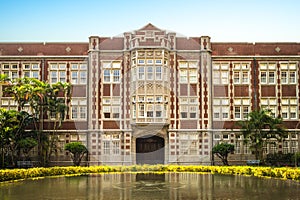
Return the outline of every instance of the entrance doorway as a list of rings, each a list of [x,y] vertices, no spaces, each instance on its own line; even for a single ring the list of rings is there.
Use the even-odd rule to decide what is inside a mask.
[[[164,164],[164,139],[160,137],[156,136],[150,136],[152,137],[147,137],[137,138],[136,141],[136,163],[139,164]]]

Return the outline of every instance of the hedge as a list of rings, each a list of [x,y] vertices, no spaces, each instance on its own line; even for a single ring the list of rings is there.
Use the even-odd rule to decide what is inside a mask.
[[[186,172],[207,173],[218,174],[241,175],[261,177],[270,177],[274,178],[287,179],[299,181],[300,179],[300,168],[283,167],[279,168],[264,167],[242,166],[193,166],[171,165],[134,165],[132,166],[102,166],[80,167],[62,167],[40,168],[18,169],[10,169],[0,170],[0,182],[34,178],[43,177],[67,175],[80,175],[96,173],[126,172],[161,172],[165,173],[172,172]]]

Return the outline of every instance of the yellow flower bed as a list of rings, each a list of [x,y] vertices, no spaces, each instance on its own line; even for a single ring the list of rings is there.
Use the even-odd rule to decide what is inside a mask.
[[[134,165],[132,166],[102,166],[80,167],[59,167],[41,168],[19,169],[10,169],[0,170],[0,182],[16,180],[33,178],[40,177],[57,176],[64,175],[76,175],[96,173],[124,172],[160,172],[164,173],[171,172],[192,172],[207,173],[218,174],[241,175],[261,177],[270,177],[274,178],[287,179],[299,181],[300,179],[300,168],[295,168],[285,167],[279,168],[263,167],[241,166],[198,166],[166,165]]]

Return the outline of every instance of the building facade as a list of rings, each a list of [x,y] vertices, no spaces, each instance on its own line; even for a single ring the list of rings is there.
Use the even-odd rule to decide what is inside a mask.
[[[72,82],[72,98],[65,121],[59,132],[60,141],[59,146],[63,147],[67,142],[82,141],[89,149],[89,165],[110,164],[153,164],[157,163],[200,164],[211,164],[214,159],[211,153],[212,146],[221,141],[235,144],[235,152],[230,158],[232,162],[241,163],[254,157],[248,146],[244,144],[239,130],[234,129],[235,122],[242,119],[252,110],[260,108],[270,108],[275,114],[283,117],[285,125],[289,131],[289,136],[284,142],[264,147],[265,153],[279,152],[292,153],[299,151],[299,96],[300,82],[299,77],[300,43],[212,43],[209,36],[188,38],[179,36],[175,33],[159,29],[150,23],[140,29],[132,32],[125,32],[122,36],[113,38],[94,36],[89,37],[89,43],[0,43],[0,72],[12,78],[23,77],[34,77],[50,83],[60,82]],[[10,109],[16,108],[16,104],[11,98],[1,95],[0,99],[1,106]],[[66,152],[56,154],[53,163],[71,162]]]

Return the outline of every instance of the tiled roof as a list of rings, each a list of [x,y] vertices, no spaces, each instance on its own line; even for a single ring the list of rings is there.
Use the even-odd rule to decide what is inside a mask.
[[[150,23],[149,23],[137,31],[143,31],[150,30],[161,31],[161,29],[157,28],[157,27]]]
[[[200,38],[188,38],[178,37],[180,38],[176,38],[176,49],[179,50],[200,50],[200,43],[199,45]]]
[[[88,43],[0,43],[0,55],[18,56],[25,55],[33,56],[36,55],[63,55],[87,55],[88,51]]]
[[[213,43],[211,44],[212,50],[212,55],[218,56],[247,55],[245,56],[264,55],[268,56],[273,55],[300,55],[300,43]]]
[[[100,50],[123,50],[124,48],[124,38],[122,37],[118,37],[112,38],[106,37],[108,38],[100,38]]]
[[[267,56],[286,55],[300,55],[300,43],[229,43],[211,43],[212,55],[217,56],[254,56],[263,55]],[[88,55],[88,43],[73,43],[67,42],[69,43],[0,43],[0,56],[23,56],[21,55],[30,56],[42,55],[49,56],[54,56],[58,55],[60,56],[75,55]],[[124,50],[124,37],[116,37],[112,38],[106,37],[102,37],[100,40],[100,50]],[[176,50],[200,50],[199,37],[190,38],[178,37],[176,40]]]

